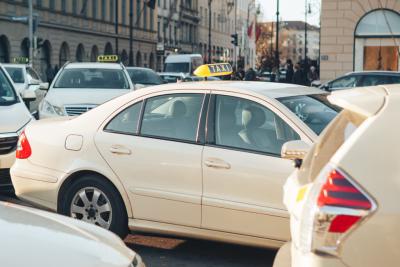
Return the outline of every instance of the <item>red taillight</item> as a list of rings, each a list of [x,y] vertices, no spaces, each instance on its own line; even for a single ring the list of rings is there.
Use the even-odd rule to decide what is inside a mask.
[[[372,205],[370,201],[350,182],[337,170],[333,170],[330,174],[326,182],[323,186],[321,190],[320,194],[318,198],[318,207],[327,206],[334,206],[347,208],[367,210],[371,209]]]
[[[24,131],[23,131],[20,136],[18,142],[16,153],[16,158],[21,159],[26,159],[30,157],[32,153],[31,147]]]
[[[322,187],[318,197],[317,203],[319,207],[333,207],[357,210],[369,210],[373,207],[371,201],[339,171],[334,170],[329,173],[328,178]],[[330,224],[329,230],[327,231],[334,233],[344,233],[348,230],[362,218],[362,216],[356,216],[343,213],[345,214],[336,215]]]

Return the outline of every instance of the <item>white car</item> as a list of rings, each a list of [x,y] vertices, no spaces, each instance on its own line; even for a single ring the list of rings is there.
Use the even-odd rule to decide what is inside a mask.
[[[26,104],[31,113],[35,115],[37,114],[38,108],[40,102],[44,97],[48,88],[49,84],[42,81],[40,77],[34,69],[30,66],[26,64],[17,64],[3,63],[2,65],[6,70],[13,81],[15,88],[18,93],[23,94],[24,91],[28,90],[34,92],[37,98],[34,101],[28,102]]]
[[[43,211],[4,202],[0,202],[0,234],[1,238],[0,249],[1,266],[8,267],[20,267],[24,266],[35,267],[94,267],[145,267],[140,256],[131,250],[115,235],[98,227],[62,216]]]
[[[7,190],[12,188],[9,170],[14,162],[15,160],[15,152],[17,145],[18,137],[24,128],[33,118],[24,103],[20,95],[16,91],[10,77],[2,65],[0,65],[0,191]],[[28,101],[34,99],[34,93],[31,91],[24,91],[23,94],[24,98]]]
[[[96,62],[94,63],[68,63],[63,66],[54,79],[45,97],[39,106],[39,115],[40,119],[52,117],[65,116],[77,116],[111,99],[127,93],[135,88],[123,64],[113,63],[102,63]]]
[[[289,225],[288,214],[282,202],[282,186],[292,169],[290,160],[280,158],[281,145],[287,141],[300,139],[311,144],[323,129],[337,114],[334,108],[325,102],[326,93],[314,88],[271,83],[223,81],[211,82],[169,84],[144,88],[110,101],[74,119],[65,120],[40,121],[29,126],[21,138],[16,163],[12,169],[12,180],[18,197],[69,216],[96,224],[124,236],[129,228],[133,230],[178,235],[270,247],[278,247],[289,238]]]

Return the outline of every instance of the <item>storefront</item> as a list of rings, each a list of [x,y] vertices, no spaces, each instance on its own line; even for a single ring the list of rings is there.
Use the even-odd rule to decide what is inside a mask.
[[[334,1],[322,0],[321,29],[321,80],[331,80],[348,72],[355,71],[381,70],[390,71],[400,71],[400,1],[386,1],[374,0],[366,1],[362,0],[350,1]]]

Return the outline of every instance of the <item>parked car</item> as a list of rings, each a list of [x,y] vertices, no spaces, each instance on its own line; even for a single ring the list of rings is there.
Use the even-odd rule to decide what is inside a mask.
[[[298,168],[288,179],[285,185],[284,201],[291,215],[291,229],[292,241],[281,248],[273,266],[347,267],[370,266],[398,266],[400,257],[396,249],[400,246],[400,235],[398,229],[400,221],[400,211],[393,202],[400,193],[399,182],[399,161],[397,152],[400,147],[398,140],[400,129],[392,126],[400,112],[400,85],[395,85],[351,89],[333,93],[329,98],[331,103],[341,106],[343,110],[338,116],[326,129],[308,153],[309,146],[298,141],[285,144],[282,150],[283,157],[294,159]]]
[[[30,266],[28,267],[68,267],[72,266],[77,267],[144,267],[141,257],[130,249],[115,235],[98,227],[76,220],[55,214],[30,208],[4,202],[0,202],[0,232],[2,243],[0,246],[0,256],[2,266],[13,267]]]
[[[280,247],[289,237],[288,215],[282,203],[282,186],[291,170],[291,161],[280,158],[281,145],[290,140],[301,140],[311,144],[337,113],[336,109],[326,102],[326,93],[318,89],[285,84],[229,81],[219,82],[206,82],[167,84],[135,91],[110,101],[78,117],[71,119],[47,120],[36,122],[28,127],[20,139],[21,144],[17,153],[17,160],[11,171],[13,184],[18,197],[68,216],[93,223],[113,231],[122,237],[126,235],[128,229],[165,234],[172,234],[268,247]],[[92,209],[100,215],[92,218]]]
[[[113,63],[92,62],[88,63],[78,62],[76,63],[68,63],[61,68],[51,85],[45,97],[39,106],[39,115],[40,119],[53,117],[66,116],[77,116],[111,99],[129,92],[135,89],[134,85],[131,80],[127,71],[123,64]]]
[[[38,108],[39,103],[41,102],[45,95],[48,88],[49,84],[42,81],[40,77],[34,69],[30,65],[26,64],[15,64],[3,63],[4,67],[10,76],[15,86],[16,90],[19,94],[23,94],[24,91],[28,90],[33,91],[37,98],[33,101],[27,102],[25,103],[30,111],[34,116],[37,116]]]
[[[157,74],[162,78],[165,83],[176,83],[184,80],[187,76],[183,73],[172,73],[162,72]]]
[[[138,88],[141,88],[155,85],[159,85],[164,83],[163,79],[154,71],[152,69],[139,67],[126,67],[127,71],[131,79],[133,84]]]
[[[400,72],[382,71],[364,71],[362,72],[351,72],[347,74],[332,81],[326,83],[318,87],[323,90],[329,91],[333,91],[351,88],[358,87],[362,87],[379,85],[392,84],[400,84]],[[317,82],[313,84],[318,84]]]
[[[11,78],[6,71],[4,67],[0,64],[0,191],[8,191],[12,190],[12,187],[10,173],[10,169],[15,160],[15,151],[17,147],[18,137],[27,124],[34,119],[24,104],[23,99],[27,102],[35,100],[35,95],[33,91],[29,90],[25,90],[21,92],[22,96],[16,92],[14,85]]]
[[[195,71],[197,67],[203,65],[203,59],[201,55],[199,54],[171,54],[166,57],[164,65],[164,70],[162,71],[169,73],[182,73],[185,75],[191,75]]]

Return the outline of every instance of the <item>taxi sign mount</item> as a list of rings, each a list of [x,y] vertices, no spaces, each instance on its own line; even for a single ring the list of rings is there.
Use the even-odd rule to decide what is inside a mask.
[[[199,66],[194,72],[194,75],[201,77],[221,76],[230,75],[231,75],[233,71],[232,66],[228,63],[221,63],[217,64],[207,64]]]

